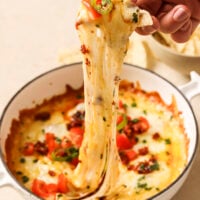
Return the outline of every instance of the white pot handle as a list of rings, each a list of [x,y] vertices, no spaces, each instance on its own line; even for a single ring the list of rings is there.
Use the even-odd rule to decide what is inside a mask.
[[[6,171],[5,166],[4,168],[3,163],[1,159],[0,160],[0,188],[6,186],[12,186],[13,184],[13,182],[11,178]]]
[[[200,94],[200,75],[197,73],[193,71],[190,74],[191,79],[187,84],[180,86],[179,87],[179,88],[186,97],[189,101],[190,100],[194,97]]]
[[[3,165],[3,163],[1,159],[0,160],[0,188],[3,187],[7,186],[11,187],[21,194],[21,196],[22,196],[24,200],[39,200],[39,198],[38,198],[27,191],[22,191],[20,188],[8,174],[8,173]]]

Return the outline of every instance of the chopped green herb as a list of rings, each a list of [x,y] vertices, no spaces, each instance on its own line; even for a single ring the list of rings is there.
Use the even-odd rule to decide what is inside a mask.
[[[131,107],[137,107],[137,103],[135,102],[134,101],[131,105]]]
[[[138,182],[137,185],[137,187],[145,190],[151,190],[152,188],[153,187],[148,187],[148,184],[146,183],[142,183]]]
[[[37,163],[38,161],[38,159],[34,159],[33,162],[33,163]]]
[[[134,123],[138,123],[140,121],[138,120],[140,119],[136,118],[131,121]]]
[[[142,142],[143,143],[147,143],[147,140],[143,139]]]
[[[56,161],[60,161],[63,162],[61,161],[71,162],[73,159],[78,157],[79,153],[79,149],[72,147],[65,149],[57,149],[53,151],[51,155],[52,159],[52,160]]]
[[[60,198],[64,195],[61,194],[58,194],[57,197]]]
[[[167,144],[171,144],[171,140],[168,138],[169,139],[165,139],[165,143]]]
[[[145,176],[141,176],[138,180],[139,181],[146,179],[145,178]]]
[[[137,187],[140,188],[146,188],[147,187],[147,183],[139,183],[138,181]]]
[[[75,97],[78,99],[82,99],[83,98],[82,94],[79,94]]]
[[[59,143],[63,142],[62,141],[60,138],[56,137],[56,141]]]
[[[29,181],[29,177],[25,176],[22,176],[22,181],[23,183],[27,183]]]
[[[161,169],[160,168],[160,167],[157,161],[155,162],[151,165],[150,166],[150,170],[153,171]]]
[[[138,21],[138,13],[136,13],[134,12],[132,16],[132,22],[137,23]]]
[[[25,158],[21,158],[20,161],[20,163],[25,163],[26,162]]]
[[[147,111],[145,110],[143,110],[143,112],[146,116],[147,115]]]
[[[120,131],[121,130],[127,125],[128,121],[126,115],[121,116],[123,117],[123,119],[117,126],[117,130]]]
[[[24,174],[20,171],[17,171],[16,173],[17,175],[21,175]]]

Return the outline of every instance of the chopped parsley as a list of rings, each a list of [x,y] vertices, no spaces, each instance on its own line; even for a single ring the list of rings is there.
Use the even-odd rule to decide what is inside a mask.
[[[138,123],[140,121],[138,120],[140,119],[136,118],[131,121],[134,123]]]
[[[82,99],[83,97],[83,95],[81,94],[79,94],[75,97],[78,99]]]
[[[25,158],[22,158],[18,161],[21,163],[25,163],[26,162]]]
[[[134,101],[131,105],[131,107],[137,107],[137,103],[135,102]]]
[[[147,111],[145,110],[143,110],[143,112],[146,116],[147,115]]]
[[[16,173],[17,175],[21,175],[24,174],[20,171],[17,171]]]
[[[168,138],[166,139],[165,140],[165,144],[171,144],[171,140]]]
[[[136,12],[134,12],[132,16],[132,22],[137,23],[139,21],[138,16],[138,11]]]
[[[60,198],[64,196],[62,194],[58,194],[57,197]]]
[[[147,181],[146,183],[145,178],[147,177],[143,176],[139,178],[137,182],[137,189],[151,190],[152,188],[153,187],[149,187]],[[139,191],[136,192],[139,193]]]
[[[33,162],[33,163],[37,163],[38,161],[38,159],[34,159]]]
[[[148,140],[144,139],[143,138],[142,143],[147,143],[147,141]]]
[[[29,181],[29,177],[25,176],[22,176],[22,181],[23,183],[27,183]]]
[[[150,166],[150,170],[153,171],[161,169],[160,168],[160,167],[157,161],[156,161],[151,165]]]
[[[53,151],[51,155],[52,159],[52,160],[56,161],[60,161],[63,162],[61,161],[71,162],[74,158],[78,158],[79,153],[79,149],[78,149],[74,147],[69,147],[71,148],[63,149],[57,149]]]

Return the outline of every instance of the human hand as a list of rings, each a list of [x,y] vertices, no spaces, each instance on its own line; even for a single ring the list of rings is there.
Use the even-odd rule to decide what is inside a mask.
[[[146,35],[152,33],[157,30],[161,31],[162,32],[171,34],[171,37],[177,42],[186,42],[194,31],[200,22],[200,1],[198,0],[136,0],[131,0],[134,2],[140,7],[144,9],[148,10],[153,17],[153,25],[147,27],[139,28],[135,31],[143,35]]]

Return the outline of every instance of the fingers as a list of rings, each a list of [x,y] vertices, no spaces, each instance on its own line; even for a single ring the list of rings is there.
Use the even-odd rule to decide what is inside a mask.
[[[190,20],[191,14],[190,10],[185,6],[184,5],[180,5],[174,6],[169,4],[165,4],[159,13],[158,18],[160,22],[160,30],[165,33],[173,33],[179,30],[184,24]]]
[[[192,31],[192,22],[189,20],[184,26],[177,31],[171,34],[172,39],[175,40],[175,41],[180,43],[185,42],[190,38]]]
[[[158,18],[160,22],[160,31],[164,32],[165,33],[170,33],[173,39],[177,42],[184,42],[188,40],[191,35],[193,29],[193,25],[191,19],[191,13],[189,9],[186,6],[182,5],[177,5],[175,6],[171,4],[165,4],[161,9],[159,14],[158,17]]]
[[[194,31],[198,25],[199,23],[199,21],[191,19],[182,26],[181,29],[176,32],[171,34],[172,39],[175,40],[175,41],[180,43],[188,41],[191,35]]]
[[[151,15],[156,15],[162,4],[162,0],[150,0],[152,1],[146,0],[131,0],[135,2],[135,4],[141,8],[146,10],[150,12]]]
[[[192,1],[193,2],[188,1],[174,0],[132,0],[137,6],[150,12],[151,15],[156,17],[152,17],[153,21],[153,25],[135,29],[139,34],[146,35],[150,34],[154,32],[159,29],[161,32],[170,34],[173,39],[177,42],[184,42],[188,41],[191,35],[194,31],[200,22],[200,11],[199,13],[200,0]],[[181,5],[180,2],[184,2],[185,5]]]

